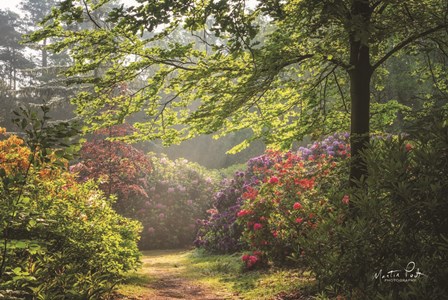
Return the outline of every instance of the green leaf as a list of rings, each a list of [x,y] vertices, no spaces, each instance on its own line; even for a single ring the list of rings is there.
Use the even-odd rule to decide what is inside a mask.
[[[27,248],[28,245],[27,242],[20,240],[21,241],[17,241],[13,244],[16,246],[14,247],[19,249],[23,249]]]
[[[31,228],[36,226],[37,222],[33,219],[30,219],[28,223],[29,227],[31,227]]]

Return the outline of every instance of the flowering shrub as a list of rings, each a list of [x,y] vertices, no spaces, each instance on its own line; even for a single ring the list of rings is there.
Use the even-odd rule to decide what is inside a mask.
[[[208,210],[209,215],[208,219],[198,220],[199,229],[194,243],[198,247],[203,248],[210,252],[217,253],[231,253],[241,250],[243,245],[239,239],[242,232],[242,227],[236,223],[237,213],[240,209],[241,195],[244,182],[244,172],[237,172],[232,180],[225,179],[221,182],[221,186],[225,186],[220,191],[214,194],[213,203],[213,209]]]
[[[149,200],[145,201],[143,206],[136,211],[136,217],[144,224],[144,229],[140,246],[144,249],[181,247],[190,245],[194,240],[197,229],[196,220],[204,218],[206,214],[206,210],[210,208],[213,197],[217,187],[218,175],[198,165],[183,159],[172,161],[165,156],[157,156],[153,155],[152,162],[154,169],[149,178],[148,187]]]
[[[191,163],[183,159],[172,161],[164,156],[146,155],[141,151],[123,142],[106,140],[106,136],[117,137],[125,134],[129,129],[125,126],[115,126],[97,133],[91,141],[84,143],[80,153],[80,162],[70,168],[72,172],[77,173],[81,182],[91,179],[98,180],[99,186],[107,196],[116,194],[117,200],[113,207],[124,216],[133,218],[142,222],[144,226],[140,243],[141,248],[146,249],[179,247],[189,245],[193,242],[196,231],[196,219],[204,218],[206,209],[210,207],[212,196],[215,190],[217,176],[196,164]]]
[[[28,146],[23,140],[15,136],[5,136],[5,131],[0,129],[0,221],[0,231],[2,238],[2,249],[0,257],[0,292],[9,299],[9,291],[14,291],[14,296],[24,299],[60,299],[68,297],[75,299],[98,299],[111,291],[123,273],[138,266],[140,253],[137,248],[137,243],[140,225],[136,222],[117,215],[111,207],[109,202],[92,182],[80,184],[76,182],[75,177],[64,169],[67,164],[60,149],[55,151],[44,147],[40,141],[31,141]],[[45,136],[45,134],[34,134],[34,137]]]
[[[448,209],[447,195],[448,187],[448,137],[447,122],[448,110],[426,112],[406,128],[407,135],[383,139],[373,139],[370,148],[363,154],[370,174],[365,180],[352,189],[339,185],[334,186],[330,200],[333,212],[325,215],[325,221],[305,239],[298,241],[309,250],[306,256],[307,263],[315,273],[322,286],[332,286],[340,294],[361,299],[440,299],[445,298],[448,292],[448,222],[446,216]],[[392,270],[396,270],[390,282],[382,280],[381,276]],[[395,283],[393,279],[404,280]],[[402,273],[408,270],[406,276]],[[410,278],[416,279],[405,282]],[[429,131],[422,131],[423,127]]]
[[[255,243],[264,243],[263,247],[267,249],[270,242],[270,248],[276,247],[279,251],[276,259],[284,259],[286,254],[290,254],[292,245],[290,245],[281,250],[286,241],[281,238],[289,239],[285,234],[275,229],[269,229],[272,225],[266,226],[267,216],[274,211],[273,203],[269,202],[274,198],[269,196],[253,205],[256,210],[248,204],[241,208],[242,203],[254,201],[259,197],[259,193],[275,187],[282,187],[285,191],[275,191],[280,194],[286,191],[291,185],[286,186],[280,181],[288,174],[290,182],[297,175],[294,184],[305,189],[303,197],[307,192],[312,199],[311,190],[315,191],[315,184],[312,173],[316,171],[314,165],[324,169],[330,169],[330,162],[344,159],[349,156],[350,148],[348,142],[348,134],[334,134],[320,142],[316,142],[306,148],[301,146],[297,152],[288,154],[277,152],[271,152],[248,161],[245,172],[237,172],[232,180],[224,183],[224,188],[215,195],[214,209],[207,220],[200,221],[201,226],[195,244],[212,252],[232,252],[240,250],[245,243],[250,242],[255,248]],[[307,224],[305,216],[298,216],[298,209],[303,203],[294,201],[287,211],[292,209],[297,216],[291,220],[295,227]],[[247,235],[244,241],[240,240],[243,227],[253,231],[254,235]],[[245,225],[243,221],[236,223],[237,218],[247,220]],[[299,163],[303,166],[296,165],[296,169],[291,169],[295,163]],[[257,242],[255,237],[262,239]],[[290,163],[283,165],[289,159]],[[263,217],[263,220],[256,219]]]
[[[244,266],[246,270],[250,270],[254,269],[258,266],[263,266],[264,264],[264,262],[262,258],[262,253],[259,251],[253,251],[252,254],[244,254],[241,258],[244,264]]]
[[[321,156],[324,155],[327,157],[344,159],[351,156],[350,155],[349,133],[336,133],[327,137],[321,141],[317,141],[307,147],[299,147],[298,151],[300,156],[305,160],[312,160]]]
[[[130,145],[120,141],[110,141],[105,138],[110,137],[118,137],[127,133],[130,129],[125,125],[121,125],[98,131],[90,141],[84,143],[80,152],[80,162],[70,167],[71,172],[77,173],[79,177],[79,181],[84,182],[90,179],[94,179],[99,182],[99,186],[104,192],[107,197],[113,194],[117,196],[117,201],[113,204],[116,211],[125,216],[131,217],[135,217],[135,209],[142,206],[145,201],[149,199],[147,192],[148,186],[147,178],[151,171],[151,159],[141,151]]]
[[[208,219],[198,220],[199,228],[195,243],[196,247],[201,247],[213,253],[232,253],[241,250],[245,245],[241,238],[243,227],[237,223],[237,213],[240,213],[241,205],[243,201],[242,195],[255,191],[252,187],[259,185],[265,177],[270,167],[273,163],[268,155],[263,155],[249,160],[247,164],[247,168],[245,172],[238,171],[231,180],[225,180],[221,183],[222,189],[214,195],[213,209],[209,210],[209,215]]]
[[[271,260],[277,263],[287,263],[286,258],[296,252],[299,237],[308,235],[310,231],[314,230],[321,221],[321,211],[327,209],[328,199],[319,190],[325,186],[331,185],[333,179],[328,175],[336,167],[336,163],[331,161],[323,154],[315,158],[308,155],[308,160],[302,158],[300,154],[289,152],[285,154],[278,152],[270,152],[271,161],[277,161],[270,170],[270,175],[256,188],[249,188],[243,195],[244,203],[238,213],[238,221],[245,226],[243,237],[252,249],[261,251]]]

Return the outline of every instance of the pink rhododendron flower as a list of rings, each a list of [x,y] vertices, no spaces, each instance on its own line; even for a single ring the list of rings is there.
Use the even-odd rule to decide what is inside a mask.
[[[262,228],[263,226],[263,225],[259,223],[255,223],[253,226],[254,230],[258,230]]]
[[[349,197],[350,196],[346,195],[342,198],[342,203],[348,205],[349,203]]]
[[[295,210],[298,210],[302,208],[302,206],[299,202],[295,202],[293,206],[294,211]]]
[[[297,218],[296,218],[295,222],[299,224],[303,223],[303,218],[299,218],[301,217]]]
[[[408,153],[411,149],[412,151],[412,145],[408,143],[405,145],[405,148]]]
[[[207,210],[206,212],[212,215],[214,215],[218,213],[218,210],[216,209],[212,209],[214,208]]]
[[[279,182],[279,178],[275,176],[273,176],[269,179],[269,183],[274,184],[278,183]]]
[[[242,217],[248,215],[252,213],[250,210],[244,209],[242,210],[240,210],[237,214],[238,217]]]
[[[254,265],[255,265],[258,260],[259,259],[255,256],[251,255],[246,262],[248,268],[250,268]]]
[[[248,254],[246,254],[242,256],[242,260],[246,262],[247,261],[249,260],[250,255]]]

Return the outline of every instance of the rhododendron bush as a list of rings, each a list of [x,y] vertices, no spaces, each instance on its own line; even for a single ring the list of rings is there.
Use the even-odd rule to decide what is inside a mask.
[[[112,209],[110,203],[93,182],[77,183],[74,175],[66,170],[67,162],[63,157],[62,149],[44,148],[44,143],[40,140],[32,141],[27,144],[22,139],[13,135],[7,136],[2,129],[0,135],[0,231],[2,248],[0,254],[0,292],[8,298],[11,290],[21,299],[60,299],[68,297],[75,299],[98,299],[111,291],[124,272],[136,268],[139,262],[137,243],[140,227],[139,223],[120,216]],[[36,139],[45,135],[39,123],[34,128],[37,132],[33,135]]]
[[[213,209],[208,211],[209,215],[207,219],[198,220],[199,228],[195,242],[195,246],[203,248],[210,252],[217,253],[231,253],[240,250],[245,247],[245,243],[240,238],[244,227],[237,223],[237,214],[240,210],[243,202],[242,195],[246,189],[259,185],[265,176],[262,172],[257,172],[260,170],[268,170],[272,163],[268,156],[263,155],[249,160],[247,164],[247,168],[245,172],[237,171],[232,179],[226,179],[221,183],[222,189],[214,195]]]
[[[216,190],[216,184],[218,175],[184,159],[180,159],[173,161],[164,156],[158,156],[154,154],[146,154],[134,147],[121,141],[109,139],[122,136],[129,132],[130,128],[124,124],[99,131],[84,144],[80,152],[79,162],[71,167],[71,171],[78,175],[78,180],[82,182],[91,179],[95,179],[106,196],[115,195],[116,201],[114,207],[121,215],[139,220],[144,226],[140,243],[141,249],[167,248],[189,246],[193,241],[197,230],[196,219],[204,217],[205,212],[210,206],[213,194]]]
[[[136,212],[136,216],[145,226],[142,234],[141,247],[145,249],[178,247],[191,245],[194,239],[197,230],[196,219],[205,217],[206,211],[211,205],[213,195],[216,191],[219,177],[217,173],[208,170],[197,164],[189,162],[184,159],[170,160],[165,156],[151,155],[154,169],[149,179],[148,186],[149,199],[145,201],[143,206]]]
[[[301,237],[305,237],[321,223],[326,221],[322,219],[324,211],[331,209],[326,195],[322,191],[337,183],[338,179],[334,172],[338,164],[324,154],[314,157],[309,156],[305,158],[299,153],[268,152],[267,156],[275,163],[268,170],[258,170],[265,175],[265,179],[256,187],[247,187],[243,195],[244,203],[237,214],[239,223],[245,227],[243,238],[251,249],[260,251],[270,260],[277,263],[291,263],[287,259],[298,251],[303,252],[299,241]]]
[[[406,124],[406,134],[373,139],[369,148],[363,155],[368,168],[369,176],[352,187],[337,185],[330,190],[330,202],[334,211],[323,216],[325,221],[307,236],[298,242],[310,251],[305,250],[305,259],[322,286],[331,286],[334,293],[359,299],[445,299],[448,292],[448,221],[447,217],[448,205],[447,197],[448,193],[448,109],[430,109],[419,112],[418,118]],[[386,275],[390,271],[398,277],[388,277],[399,281],[386,280],[380,275]]]
[[[340,170],[339,163],[349,156],[348,134],[335,134],[312,144],[307,147],[300,147],[298,151],[285,153],[279,152],[268,152],[264,155],[249,160],[245,172],[237,172],[232,180],[219,192],[215,196],[214,208],[208,219],[200,221],[201,227],[195,244],[213,252],[232,252],[240,250],[242,246],[249,247],[255,250],[261,250],[272,260],[279,262],[285,262],[287,256],[295,252],[299,233],[304,234],[317,224],[319,211],[327,208],[327,198],[319,191],[323,187],[332,184],[332,179],[337,181],[336,170]],[[242,231],[245,238],[241,239]]]
[[[81,149],[78,163],[71,166],[71,172],[77,173],[80,182],[84,182],[90,179],[95,179],[108,198],[111,195],[117,195],[117,200],[113,205],[117,212],[125,216],[134,217],[136,210],[143,205],[144,201],[149,199],[147,192],[148,186],[148,177],[151,171],[151,159],[142,151],[132,146],[121,141],[114,141],[106,139],[108,138],[116,138],[129,133],[130,129],[128,125],[120,125],[97,131],[88,141],[84,143]]]
[[[243,246],[243,242],[239,240],[242,233],[242,226],[236,223],[237,213],[240,209],[242,199],[241,195],[246,175],[242,172],[237,172],[233,179],[224,179],[221,183],[222,187],[220,191],[214,194],[213,201],[213,208],[208,210],[209,216],[207,219],[197,219],[199,227],[195,242],[195,245],[214,253],[230,253],[241,250]]]

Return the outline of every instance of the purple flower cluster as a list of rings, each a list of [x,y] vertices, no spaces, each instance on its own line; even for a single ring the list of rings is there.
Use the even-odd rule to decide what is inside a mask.
[[[336,133],[327,137],[321,141],[317,141],[312,144],[305,147],[299,147],[298,152],[304,160],[311,160],[318,157],[323,155],[330,156],[334,158],[346,158],[350,156],[350,152],[349,133]]]
[[[199,229],[194,243],[196,247],[201,247],[213,253],[231,253],[241,250],[242,245],[239,239],[242,233],[242,228],[236,222],[236,215],[240,208],[242,199],[241,198],[245,175],[243,172],[237,172],[232,180],[225,179],[222,183],[223,189],[218,192],[214,195],[214,209],[209,210],[209,219],[197,220]]]
[[[242,194],[246,191],[248,187],[256,187],[262,183],[269,175],[269,171],[275,163],[279,162],[284,158],[283,155],[274,156],[265,154],[260,156],[255,157],[249,160],[245,172],[236,172],[232,180],[224,180],[221,185],[223,188],[214,195],[213,209],[209,211],[209,218],[197,221],[199,229],[195,242],[195,245],[214,253],[231,253],[241,250],[242,245],[240,239],[243,228],[236,223],[237,213],[241,210],[242,200]],[[348,133],[336,134],[327,137],[321,141],[315,142],[307,147],[300,147],[297,152],[302,160],[312,160],[323,155],[337,159],[347,158],[350,154],[349,137]]]

